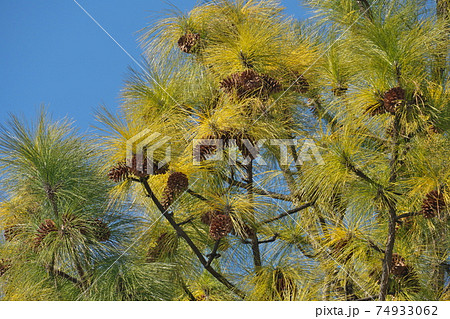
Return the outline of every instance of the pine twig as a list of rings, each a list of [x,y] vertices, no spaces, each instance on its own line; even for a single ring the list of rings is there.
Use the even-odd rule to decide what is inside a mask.
[[[277,216],[264,221],[260,223],[262,225],[267,224],[285,217],[296,213],[298,212],[314,205],[314,202],[310,202],[302,205],[296,208],[292,209],[280,214]]]
[[[204,268],[214,277],[220,282],[240,297],[244,299],[246,294],[240,290],[234,285],[225,278],[222,274],[218,273],[215,269],[208,265],[206,260],[198,248],[189,236],[175,221],[173,216],[166,210],[164,208],[152,190],[146,178],[141,178],[140,182],[144,187],[147,196],[151,198],[154,203],[166,219],[176,231],[178,235],[184,239],[198,259]]]

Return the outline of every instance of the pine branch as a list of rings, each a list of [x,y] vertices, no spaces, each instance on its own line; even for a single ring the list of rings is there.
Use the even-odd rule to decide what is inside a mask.
[[[208,199],[207,199],[201,195],[190,189],[188,189],[187,192],[188,193],[193,196],[203,201],[208,201]]]
[[[147,178],[141,178],[140,182],[144,187],[147,196],[151,198],[154,203],[166,219],[176,231],[178,235],[184,239],[198,259],[204,268],[214,277],[220,282],[240,297],[244,299],[246,294],[240,290],[219,273],[210,266],[198,248],[186,232],[177,224],[172,215],[166,210],[164,208],[160,202],[156,197],[149,184]]]
[[[272,222],[283,218],[290,215],[294,214],[298,212],[314,205],[314,202],[310,202],[302,205],[296,208],[292,209],[280,214],[277,216],[270,219],[264,221],[260,223],[262,225],[267,224]]]
[[[256,231],[253,231],[250,237],[252,243],[251,245],[254,263],[255,270],[258,270],[262,265],[258,239]],[[253,179],[253,160],[252,158],[246,166],[247,176],[247,183],[246,187],[248,196],[251,202],[252,200],[253,202],[253,194],[254,190]]]
[[[276,234],[274,236],[269,239],[260,241],[258,241],[259,244],[270,243],[275,241],[279,236],[280,235]],[[252,242],[248,240],[243,240],[243,243],[246,244],[251,244]]]
[[[208,259],[206,266],[207,264],[207,266],[211,265],[212,261],[216,258],[220,257],[220,254],[217,254],[217,251],[219,247],[220,241],[220,239],[219,239],[217,240],[216,240],[212,251],[211,253],[207,255]]]
[[[268,196],[275,199],[292,202],[292,200],[291,196],[274,192],[265,190],[263,189],[252,186],[252,190],[255,194]],[[225,178],[228,183],[234,186],[241,187],[239,188],[247,189],[248,187],[248,183],[237,181],[227,176]]]
[[[386,203],[388,207],[389,214],[388,235],[382,266],[382,274],[380,284],[379,300],[384,301],[388,292],[390,268],[391,268],[393,251],[395,242],[395,237],[396,233],[395,229],[397,218],[397,204],[394,200],[386,198]],[[394,127],[392,153],[392,157],[390,163],[390,175],[389,182],[392,186],[396,181],[399,167],[399,158],[400,134],[399,136],[400,128],[400,116],[402,115],[397,112],[394,119]]]
[[[56,275],[60,277],[68,280],[75,284],[81,288],[82,288],[82,282],[76,278],[71,276],[68,274],[60,270],[55,269],[50,266],[49,266],[45,268],[47,268],[51,274]]]
[[[185,293],[189,298],[190,301],[197,301],[197,300],[183,280],[181,277],[179,280],[182,288]]]
[[[409,213],[405,213],[397,216],[396,218],[396,222],[400,222],[400,219],[414,216],[417,216],[421,214],[420,212],[411,212]]]

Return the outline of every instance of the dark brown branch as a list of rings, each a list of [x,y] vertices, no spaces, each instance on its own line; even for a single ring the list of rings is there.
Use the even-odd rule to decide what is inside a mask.
[[[379,189],[383,189],[383,186],[376,182],[371,178],[369,177],[363,172],[359,169],[354,166],[354,164],[347,161],[346,165],[348,169],[349,169],[359,177],[364,180],[370,184],[375,186]]]
[[[66,273],[60,270],[54,269],[55,268],[51,269],[50,267],[47,267],[47,268],[51,274],[56,275],[60,277],[68,280],[77,285],[81,288],[82,287],[82,283],[77,278],[73,277]]]
[[[368,241],[370,248],[371,248],[377,251],[378,252],[383,253],[384,255],[385,251],[381,248],[377,246],[379,245],[376,245],[373,241],[369,240]]]
[[[183,280],[181,277],[179,280],[182,288],[185,293],[189,298],[190,301],[197,301],[197,300]]]
[[[405,213],[397,216],[396,218],[396,222],[400,222],[400,219],[409,217],[416,216],[420,215],[420,212],[411,212],[409,213]]]
[[[260,223],[262,225],[267,224],[285,217],[296,213],[307,208],[312,206],[315,203],[311,202],[302,205],[296,208],[292,209],[280,214],[277,216],[270,219],[264,221]]]
[[[256,231],[253,231],[250,237],[252,243],[251,245],[252,251],[255,270],[257,271],[262,265],[258,239]],[[253,161],[252,158],[246,166],[247,176],[247,184],[245,188],[246,188],[248,196],[251,202],[253,201],[253,195],[255,190],[253,180]]]
[[[206,260],[198,248],[189,236],[175,221],[172,215],[166,210],[165,210],[160,202],[156,197],[149,184],[147,178],[141,178],[140,181],[142,185],[143,185],[148,197],[150,197],[162,214],[171,225],[176,231],[178,235],[184,239],[205,269],[220,282],[235,293],[242,298],[245,298],[245,294],[214,269],[209,265],[208,265]]]
[[[195,218],[191,217],[186,220],[177,224],[179,226],[181,226],[191,222],[191,221]]]
[[[278,193],[270,191],[265,190],[260,188],[257,188],[253,186],[252,188],[253,192],[259,195],[265,195],[275,199],[277,199],[291,202],[292,198],[288,195]],[[248,183],[237,181],[226,176],[225,178],[228,183],[234,186],[241,187],[239,188],[247,189],[248,187]]]
[[[258,241],[258,244],[261,244],[273,242],[277,239],[279,235],[277,234],[274,235],[274,236],[269,239],[260,241]],[[246,244],[251,244],[253,243],[249,240],[243,240],[243,243]]]
[[[297,243],[296,246],[301,252],[305,257],[312,259],[316,258],[317,254],[311,254],[307,252],[306,251],[301,245],[300,243]]]
[[[201,195],[197,193],[190,189],[188,189],[187,192],[188,193],[193,196],[203,201],[208,201],[208,199],[207,199]]]
[[[380,281],[379,301],[384,301],[388,292],[390,268],[391,268],[393,251],[396,237],[396,233],[395,229],[397,217],[397,201],[388,198],[384,199],[388,207],[389,217],[387,240],[382,267],[382,273]],[[398,172],[401,165],[399,162],[399,154],[400,140],[401,138],[399,134],[401,127],[400,120],[401,114],[397,112],[395,115],[393,129],[393,135],[392,156],[389,164],[390,168],[390,175],[389,182],[392,186],[397,181],[398,177]]]
[[[220,239],[219,239],[217,240],[216,240],[215,244],[211,253],[207,255],[208,257],[207,266],[210,266],[213,260],[216,258],[220,257],[220,254],[217,254],[217,251],[219,247],[220,241]]]

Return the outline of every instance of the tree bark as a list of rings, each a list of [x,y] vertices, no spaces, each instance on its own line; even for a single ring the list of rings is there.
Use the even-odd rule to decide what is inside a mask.
[[[258,271],[259,269],[262,265],[259,246],[259,241],[257,235],[257,230],[253,228],[253,231],[250,237],[255,271]],[[249,163],[246,165],[247,175],[247,188],[246,186],[248,196],[250,201],[252,202],[253,200],[253,159],[250,159]]]

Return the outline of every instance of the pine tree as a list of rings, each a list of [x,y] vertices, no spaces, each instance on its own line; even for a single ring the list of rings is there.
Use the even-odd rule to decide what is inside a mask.
[[[6,169],[10,198],[1,205],[6,241],[2,244],[1,281],[6,283],[5,298],[45,299],[134,300],[448,300],[449,159],[449,90],[447,58],[448,36],[448,16],[441,1],[432,11],[425,1],[399,0],[388,1],[326,0],[306,0],[318,15],[304,24],[289,17],[275,0],[215,0],[200,4],[186,14],[173,13],[143,31],[141,38],[146,70],[132,71],[124,86],[121,109],[115,115],[103,108],[97,114],[102,134],[95,143],[67,132],[66,126],[44,125],[42,130],[29,131],[16,119],[13,125],[15,132],[25,132],[23,142],[52,140],[44,145],[59,145],[44,162],[44,153],[28,158],[25,148],[3,131],[0,135],[0,168]],[[137,168],[137,149],[130,153],[128,141],[144,131],[161,134],[144,148],[153,152],[145,165],[160,169],[151,174]],[[159,142],[170,136],[170,161],[160,168],[167,154]],[[210,139],[221,143],[197,146],[200,139]],[[119,214],[101,214],[104,201],[110,203],[108,210]],[[132,207],[136,214],[128,217],[123,207]],[[29,291],[38,284],[44,295]],[[53,163],[49,173],[43,163]],[[141,144],[148,136],[143,136],[134,143]],[[57,297],[63,285],[65,296]],[[37,263],[24,263],[29,257]]]

